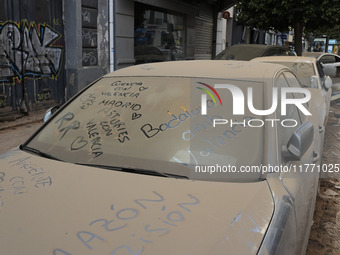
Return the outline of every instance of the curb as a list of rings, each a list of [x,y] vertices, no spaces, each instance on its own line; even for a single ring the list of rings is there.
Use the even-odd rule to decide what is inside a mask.
[[[16,127],[23,126],[29,124],[35,123],[37,122],[41,122],[41,124],[43,119],[41,118],[42,119],[37,119],[31,120],[24,122],[17,123],[16,121],[12,121],[15,122],[10,124],[4,125],[0,125],[0,131],[13,128]]]
[[[40,122],[42,123],[43,117],[45,113],[45,111],[43,112],[34,112],[27,116],[22,116],[24,117],[16,119],[12,121],[10,121],[0,122],[0,131],[12,128],[29,124],[33,123]]]

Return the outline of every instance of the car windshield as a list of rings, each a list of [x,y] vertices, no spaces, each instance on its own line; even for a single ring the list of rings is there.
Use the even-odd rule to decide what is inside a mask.
[[[246,125],[238,124],[259,116],[254,116],[246,109],[245,114],[240,117],[232,116],[232,94],[220,91],[221,101],[218,100],[215,94],[207,99],[207,115],[201,115],[201,95],[209,90],[207,85],[230,83],[237,85],[246,93],[248,87],[256,87],[254,97],[258,98],[254,104],[255,109],[263,109],[263,85],[259,82],[245,82],[216,79],[206,79],[174,77],[104,77],[86,89],[56,113],[34,137],[24,145],[24,149],[37,150],[52,158],[68,162],[89,165],[154,171],[196,179],[225,181],[243,178],[253,181],[259,179],[260,173],[248,173],[242,176],[238,173],[224,173],[220,175],[206,174],[198,174],[197,169],[204,170],[204,166],[239,167],[245,165],[249,166],[260,165],[263,159],[264,128],[250,128]],[[214,127],[214,119],[222,119],[228,122]],[[233,121],[234,125],[229,124]]]

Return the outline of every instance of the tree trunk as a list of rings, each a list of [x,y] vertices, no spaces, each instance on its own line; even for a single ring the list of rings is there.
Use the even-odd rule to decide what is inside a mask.
[[[299,21],[295,23],[294,28],[294,41],[295,51],[298,56],[302,56],[302,38],[304,25],[302,21]]]

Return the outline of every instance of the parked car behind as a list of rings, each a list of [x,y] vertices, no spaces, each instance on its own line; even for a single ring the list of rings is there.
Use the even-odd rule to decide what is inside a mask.
[[[304,51],[303,56],[309,57],[313,57],[315,58],[322,64],[324,73],[332,78],[333,82],[333,88],[332,86],[333,91],[337,91],[340,90],[340,57],[337,55],[332,53],[312,52],[305,52]]]
[[[170,56],[156,47],[152,46],[138,46],[134,48],[135,54],[135,58],[136,64],[147,63],[153,62],[157,62],[170,61]]]
[[[236,44],[226,49],[220,53],[214,58],[217,60],[245,60],[247,61],[257,57],[270,56],[295,56],[295,54],[291,51],[285,47],[276,45],[272,45],[250,44]]]
[[[145,64],[118,70],[101,78],[81,91],[50,117],[36,133],[21,146],[0,156],[0,245],[2,254],[118,254],[301,254],[305,252],[312,220],[318,183],[318,170],[306,171],[305,164],[320,164],[321,146],[324,133],[319,130],[318,107],[314,104],[316,93],[310,101],[308,90],[303,89],[291,70],[281,65],[250,62],[209,60],[205,61],[185,61]],[[302,105],[290,103],[282,107],[283,97],[293,100],[298,97]],[[276,97],[274,87],[281,96]]]
[[[252,60],[257,62],[270,63],[281,64],[291,69],[298,79],[303,87],[311,89],[312,92],[320,94],[320,96],[315,98],[323,99],[320,101],[314,101],[314,103],[318,105],[321,122],[325,126],[327,122],[329,112],[332,90],[332,81],[330,77],[324,74],[323,69],[319,61],[314,58],[302,57],[297,57],[273,56],[271,57],[266,57],[256,58]]]

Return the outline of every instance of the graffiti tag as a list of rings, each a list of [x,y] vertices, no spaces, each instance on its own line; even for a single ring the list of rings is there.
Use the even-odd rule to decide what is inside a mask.
[[[62,52],[62,48],[52,45],[57,42],[61,35],[45,24],[39,24],[22,22],[21,26],[12,21],[8,21],[0,24],[0,62],[1,68],[0,77],[0,81],[4,82],[8,82],[12,79],[25,77],[42,78],[52,78],[56,79],[60,68]]]

